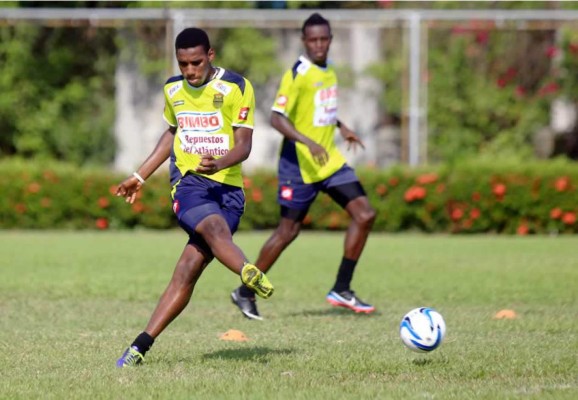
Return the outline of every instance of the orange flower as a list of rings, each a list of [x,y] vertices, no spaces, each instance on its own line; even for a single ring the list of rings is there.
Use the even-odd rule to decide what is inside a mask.
[[[397,177],[394,177],[390,178],[388,182],[390,186],[395,187],[399,183],[399,179]]]
[[[132,204],[131,209],[136,213],[140,213],[144,211],[145,209],[145,207],[143,203],[141,202],[134,202],[136,203]]]
[[[458,208],[456,208],[452,210],[450,216],[453,221],[457,221],[461,219],[462,218],[464,214],[462,210]]]
[[[41,190],[41,186],[40,184],[36,182],[33,182],[28,185],[27,190],[30,193],[37,193]]]
[[[110,202],[107,197],[100,197],[98,200],[98,206],[103,209],[109,206]]]
[[[443,183],[441,183],[436,186],[436,191],[437,193],[441,193],[445,191],[446,187],[447,186]]]
[[[118,187],[115,185],[113,185],[109,187],[109,193],[112,195],[116,195],[116,192]]]
[[[255,203],[259,203],[262,202],[263,198],[263,195],[261,190],[257,188],[255,188],[252,193],[252,199]]]
[[[105,218],[98,218],[95,222],[96,227],[101,230],[104,230],[108,228],[109,227],[109,223],[107,219]]]
[[[384,184],[378,184],[376,188],[376,193],[380,196],[384,196],[387,192],[387,186]]]
[[[27,208],[25,204],[21,203],[17,203],[14,207],[15,211],[20,214],[24,214],[26,212]]]
[[[473,202],[477,202],[480,201],[481,197],[481,194],[479,192],[476,192],[472,193],[472,194],[471,198]]]
[[[437,174],[433,173],[428,173],[430,174],[424,174],[418,177],[416,180],[417,183],[422,185],[429,184],[436,182],[438,178]]]
[[[550,212],[550,215],[551,219],[558,219],[562,216],[563,212],[559,207],[555,207],[557,208],[553,208]]]
[[[41,199],[40,204],[43,208],[49,208],[52,202],[50,198],[46,197],[45,197]]]
[[[575,224],[577,217],[576,219],[576,214],[573,212],[566,212],[562,217],[562,222],[567,225],[571,225]]]
[[[493,186],[493,192],[496,197],[500,197],[504,196],[507,190],[507,189],[506,185],[502,183],[498,183]]]
[[[565,191],[569,188],[570,184],[570,181],[568,177],[564,176],[564,177],[557,178],[554,184],[555,189],[559,192],[561,192]]]
[[[243,177],[243,184],[245,189],[250,189],[252,186],[252,180],[248,177]]]
[[[413,186],[409,188],[408,189],[404,195],[404,200],[407,202],[412,202],[414,201],[424,199],[427,194],[427,190],[424,188],[420,186]]]
[[[529,232],[529,228],[527,224],[523,222],[518,226],[518,227],[516,231],[517,234],[520,235],[527,235]]]
[[[477,208],[472,208],[470,212],[470,217],[473,221],[474,220],[478,219],[481,215],[481,211]]]

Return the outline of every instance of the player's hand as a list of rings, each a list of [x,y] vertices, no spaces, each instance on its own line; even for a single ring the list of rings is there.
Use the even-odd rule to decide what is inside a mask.
[[[325,165],[329,159],[329,155],[325,149],[320,145],[312,141],[309,145],[308,143],[308,148],[312,156],[317,163],[321,166]]]
[[[341,134],[344,139],[347,143],[347,148],[348,152],[352,147],[355,153],[355,150],[356,152],[357,146],[361,146],[362,149],[366,149],[363,143],[359,137],[350,129],[346,126],[342,125],[340,129]]]
[[[195,172],[203,174],[210,175],[214,174],[219,171],[219,168],[216,161],[217,161],[212,155],[206,154],[201,155],[201,160],[199,164],[195,170]]]
[[[136,198],[138,191],[142,188],[142,184],[135,176],[130,176],[118,185],[115,195],[118,197],[125,197],[125,201],[128,203],[133,204]]]

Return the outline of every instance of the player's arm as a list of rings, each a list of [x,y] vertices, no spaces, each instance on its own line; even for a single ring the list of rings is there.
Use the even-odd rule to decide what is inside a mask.
[[[235,145],[231,148],[227,154],[217,159],[210,155],[202,155],[200,164],[195,171],[199,173],[210,175],[240,163],[247,159],[249,157],[252,147],[252,139],[253,129],[246,127],[233,127]]]
[[[353,146],[354,151],[357,147],[358,144],[365,150],[365,146],[359,137],[355,133],[355,132],[345,125],[342,121],[338,120],[337,122],[337,126],[339,129],[341,134],[344,139],[348,144],[347,151]]]
[[[135,171],[138,176],[145,180],[167,160],[170,154],[173,143],[175,133],[177,128],[171,126],[163,133],[152,152],[137,170]],[[116,196],[123,196],[128,203],[134,203],[137,193],[141,188],[143,184],[136,175],[131,175],[118,185]]]
[[[298,131],[290,120],[283,114],[276,111],[272,111],[270,121],[272,126],[285,137],[290,140],[301,143],[307,146],[311,154],[319,165],[324,165],[328,161],[329,155],[323,147]]]

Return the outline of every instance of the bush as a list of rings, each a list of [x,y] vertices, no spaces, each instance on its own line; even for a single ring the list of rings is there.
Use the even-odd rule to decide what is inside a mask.
[[[576,194],[578,181],[578,171],[570,161],[559,159],[551,162],[539,161],[535,162],[480,160],[457,164],[415,169],[399,166],[386,170],[359,170],[358,174],[377,213],[374,231],[398,232],[412,230],[427,232],[462,233],[479,233],[486,232],[516,234],[545,233],[578,233]],[[156,174],[151,177],[133,205],[126,204],[123,199],[113,196],[116,186],[124,177],[104,169],[80,169],[64,164],[30,164],[21,160],[0,161],[0,189],[4,196],[0,197],[0,228],[69,229],[122,229],[138,227],[160,229],[178,227],[172,211],[168,178],[165,174]],[[277,180],[272,171],[261,171],[245,177],[246,211],[239,229],[270,229],[276,227],[279,216],[279,208],[276,202]],[[304,229],[337,230],[346,229],[350,217],[322,193],[312,207],[304,222]]]

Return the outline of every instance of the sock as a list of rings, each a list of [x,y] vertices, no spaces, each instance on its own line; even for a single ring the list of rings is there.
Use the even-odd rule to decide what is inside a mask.
[[[350,285],[357,262],[358,261],[343,257],[338,272],[335,284],[332,290],[338,292],[338,293],[346,290],[350,290]]]
[[[140,352],[144,355],[151,347],[153,344],[155,339],[147,333],[146,332],[142,332],[142,333],[138,335],[134,341],[131,346],[136,346]]]
[[[255,292],[246,286],[245,285],[241,285],[239,288],[239,294],[243,297],[247,298],[251,298],[255,296]]]

